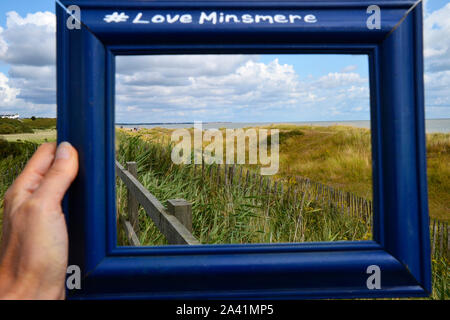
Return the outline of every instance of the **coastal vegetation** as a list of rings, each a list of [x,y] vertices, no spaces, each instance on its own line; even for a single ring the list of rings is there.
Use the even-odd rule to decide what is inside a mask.
[[[0,118],[0,134],[24,133],[33,133],[33,129],[28,126],[21,121],[16,119]]]
[[[33,117],[28,119],[16,119],[0,118],[0,135],[12,134],[31,133],[35,132],[35,130],[56,130],[56,118],[37,118]]]
[[[295,191],[296,180],[284,181],[284,186],[266,177],[262,177],[254,170],[241,167],[230,167],[226,173],[224,166],[210,165],[206,166],[186,165],[174,165],[171,160],[172,145],[152,144],[144,141],[137,136],[129,137],[119,134],[118,138],[120,142],[117,152],[117,158],[123,165],[128,161],[137,161],[139,179],[145,188],[163,203],[169,199],[184,198],[193,204],[193,234],[201,243],[210,244],[237,243],[263,243],[307,241],[366,240],[371,238],[370,220],[342,215],[338,207],[325,205],[316,196],[315,190],[305,185],[299,190]],[[151,221],[142,212],[141,241],[149,245],[164,244],[165,240]],[[126,189],[122,183],[118,181],[118,212],[125,212],[126,200]]]
[[[369,130],[347,127],[327,127],[276,125],[264,128],[278,128],[280,132],[280,171],[271,179],[262,180],[257,173],[259,167],[246,165],[234,168],[234,181],[225,183],[224,167],[216,166],[174,165],[170,160],[170,151],[173,146],[170,142],[172,130],[163,128],[143,129],[137,131],[117,130],[116,154],[119,162],[136,161],[138,165],[138,179],[153,195],[163,203],[168,199],[183,198],[191,202],[193,207],[193,234],[203,243],[250,243],[273,242],[358,240],[372,239],[371,218],[364,215],[351,216],[343,213],[340,207],[323,201],[316,195],[317,191],[306,184],[295,193],[296,180],[291,177],[301,176],[334,189],[352,193],[371,201],[371,155]],[[430,213],[431,217],[445,221],[449,219],[449,193],[450,134],[427,134],[427,155]],[[32,143],[26,135],[40,135],[43,131],[52,129],[35,126],[35,133],[3,135],[9,140],[0,139],[0,227],[3,195],[38,145],[46,140],[54,141],[41,136]],[[432,255],[433,279],[432,299],[449,299],[448,249],[446,245],[448,238],[443,239],[444,251],[437,246]],[[141,245],[157,245],[166,244],[166,240],[140,207],[138,235]],[[125,185],[117,181],[117,206],[119,214],[125,214],[127,205]],[[118,240],[120,244],[127,245],[123,230],[119,229]],[[248,181],[244,178],[249,171]]]
[[[342,189],[355,180],[363,176],[367,179],[368,189],[364,189],[364,183],[348,190],[370,198],[371,173],[370,160],[370,131],[362,129],[335,127],[312,127],[294,128],[277,126],[280,130],[280,173],[272,179],[260,178],[257,166],[230,166],[227,172],[224,166],[210,165],[174,165],[170,158],[173,146],[170,142],[171,130],[162,128],[146,129],[137,131],[117,130],[116,156],[122,166],[128,161],[136,161],[138,170],[138,181],[163,204],[169,199],[182,198],[192,203],[193,234],[202,244],[237,243],[259,243],[358,240],[372,239],[371,216],[364,214],[348,214],[333,202],[323,200],[320,190],[307,183],[296,189],[298,182],[290,177],[297,175],[314,176],[319,180]],[[435,244],[432,256],[433,280],[432,299],[449,299],[449,287],[447,233]],[[167,241],[142,208],[140,208],[137,234],[141,245],[165,245]],[[448,135],[429,135],[429,153],[436,155],[448,152]],[[117,213],[127,219],[127,189],[118,178],[117,183]],[[118,245],[129,245],[123,229],[118,228]],[[434,166],[431,176],[442,174],[442,167]],[[295,159],[303,159],[306,163],[302,166],[295,166]],[[326,169],[318,168],[314,162],[331,165]],[[436,242],[436,233],[432,233],[432,242]],[[449,182],[445,179],[440,179],[441,185]],[[308,147],[302,148],[301,143],[308,143]],[[298,152],[297,158],[293,157],[292,152]],[[344,183],[338,180],[346,175]],[[342,155],[335,155],[338,150]],[[429,163],[434,164],[433,158]]]
[[[316,126],[274,125],[260,128],[269,129],[279,129],[280,157],[279,170],[274,178],[284,178],[301,176],[337,189],[353,193],[368,200],[372,200],[372,167],[370,130],[346,126],[332,126],[328,127]],[[450,221],[450,133],[432,133],[427,135],[427,165],[430,217],[446,221]],[[143,141],[160,144],[170,144],[173,129],[160,128],[134,130],[118,129],[118,132],[132,136],[139,136]],[[224,150],[227,144],[224,140]],[[224,128],[220,131],[225,132]]]

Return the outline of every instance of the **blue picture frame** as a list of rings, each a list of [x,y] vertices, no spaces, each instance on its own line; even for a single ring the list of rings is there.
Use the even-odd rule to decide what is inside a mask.
[[[67,291],[67,297],[72,299],[127,298],[176,298],[180,299],[215,298],[237,299],[397,297],[428,296],[431,291],[431,270],[429,240],[424,113],[422,21],[422,3],[418,1],[369,1],[361,0],[329,1],[252,1],[62,0],[56,4],[57,20],[57,84],[58,141],[71,141],[79,152],[80,172],[63,203],[69,230],[69,264],[80,265],[82,272],[82,289]],[[368,54],[370,64],[370,85],[374,202],[373,241],[314,243],[231,245],[132,247],[116,247],[114,142],[114,88],[116,55],[158,54],[186,54],[190,53],[327,53]],[[213,24],[211,19],[199,24],[201,13],[220,12],[240,15],[245,14],[256,15],[297,14],[305,19],[292,23],[271,23],[269,19],[250,26],[242,23]],[[142,19],[159,14],[191,14],[192,23],[133,23],[140,12]],[[369,289],[367,285],[368,269],[372,265],[379,266],[381,274],[381,288]],[[74,19],[66,8],[75,4],[81,11],[79,28],[68,28],[68,19]],[[374,3],[381,11],[381,24],[368,26]],[[104,18],[114,12],[130,17],[128,21],[106,22]],[[315,22],[307,24],[305,16],[314,15]]]

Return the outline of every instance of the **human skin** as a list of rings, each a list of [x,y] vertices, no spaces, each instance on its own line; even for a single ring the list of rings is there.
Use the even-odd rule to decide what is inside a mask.
[[[76,176],[78,171],[78,153],[69,143],[65,142],[56,147],[56,143],[47,143],[40,146],[4,196],[3,236],[0,249],[0,299],[65,299],[65,281],[68,257],[68,237],[66,225],[61,203],[65,193]]]

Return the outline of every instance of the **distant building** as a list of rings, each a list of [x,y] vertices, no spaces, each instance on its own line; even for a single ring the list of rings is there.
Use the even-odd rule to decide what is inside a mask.
[[[0,118],[16,119],[19,119],[19,114],[5,114],[1,115],[0,113]]]

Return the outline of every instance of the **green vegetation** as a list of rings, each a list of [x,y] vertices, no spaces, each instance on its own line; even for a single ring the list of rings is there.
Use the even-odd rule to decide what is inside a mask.
[[[277,178],[285,178],[296,176],[302,176],[337,189],[353,193],[366,199],[372,199],[372,170],[370,130],[366,129],[342,126],[333,126],[327,127],[315,126],[273,125],[263,128],[280,130],[280,167]],[[450,134],[438,133],[434,134],[427,134],[427,155],[429,198],[430,217],[446,221],[450,221]],[[140,135],[145,141],[161,143],[169,143],[171,134],[174,130],[161,128],[154,128],[150,129],[142,129],[137,132],[126,132],[131,135]]]
[[[331,127],[293,127],[297,130],[301,130],[305,134],[285,140],[284,144],[280,143],[280,176],[301,175],[339,189],[354,193],[368,199],[372,199],[372,178],[370,130],[365,129],[339,126]],[[427,163],[429,194],[430,217],[446,221],[450,221],[450,134],[436,133],[427,135]],[[283,130],[292,129],[292,126],[281,126]]]
[[[56,141],[56,118],[39,118],[33,117],[28,119],[6,119],[0,118],[0,138],[11,142],[16,141],[28,141],[40,144],[46,142]]]
[[[24,119],[22,120],[24,124],[26,124],[29,128],[36,129],[44,130],[47,129],[56,129],[56,118],[37,118],[33,117],[29,119]]]
[[[193,234],[201,242],[206,244],[239,243],[255,243],[313,241],[356,240],[372,238],[369,223],[355,217],[345,216],[335,207],[323,206],[317,199],[312,189],[306,189],[295,195],[293,188],[287,188],[286,192],[280,193],[280,186],[270,185],[268,179],[261,180],[260,176],[249,172],[249,181],[244,189],[243,182],[238,186],[237,174],[233,182],[230,175],[228,183],[224,183],[224,172],[215,165],[204,167],[203,174],[198,166],[190,165],[173,165],[170,158],[172,146],[146,143],[137,136],[129,137],[119,134],[118,160],[123,163],[133,160],[137,162],[139,170],[139,178],[142,184],[163,203],[168,199],[183,198],[191,202],[193,206]],[[141,239],[145,244],[151,245],[162,244],[165,240],[151,221],[142,214]],[[119,182],[119,212],[124,212],[125,198],[125,188]]]
[[[33,133],[35,129],[44,130],[52,129],[56,129],[56,118],[36,118],[32,117],[35,119],[14,119],[0,118],[0,134],[12,134],[29,133]]]
[[[342,214],[337,207],[324,205],[315,199],[314,191],[294,193],[290,187],[291,181],[288,177],[300,175],[342,190],[350,191],[367,198],[371,199],[371,180],[370,131],[362,129],[342,127],[298,127],[287,126],[275,126],[280,129],[280,171],[276,178],[285,186],[283,196],[268,189],[266,180],[260,188],[260,180],[253,177],[256,168],[243,166],[243,177],[247,171],[251,173],[247,188],[238,188],[235,184],[225,185],[223,179],[223,166],[219,180],[217,166],[205,166],[203,176],[200,168],[189,165],[174,165],[170,160],[170,135],[172,130],[160,128],[125,134],[125,130],[119,130],[117,136],[117,157],[120,162],[137,161],[140,182],[164,204],[167,199],[184,198],[193,204],[194,222],[194,235],[203,243],[245,243],[268,242],[349,240],[371,239],[370,221]],[[449,221],[450,171],[450,134],[429,134],[427,138],[427,147],[430,215]],[[56,130],[41,130],[35,127],[35,133],[3,135],[9,142],[0,138],[0,233],[1,237],[3,194],[21,170],[39,143],[56,138]],[[448,299],[450,295],[447,253],[437,249],[432,257],[433,279],[432,299]],[[166,240],[146,216],[141,207],[139,237],[142,245],[166,244]],[[118,213],[126,213],[126,189],[119,180],[117,189]],[[120,228],[118,238],[119,244],[126,244],[126,238]],[[32,140],[38,143],[13,140]],[[449,240],[445,238],[444,245]]]
[[[11,142],[18,141],[28,141],[40,144],[42,143],[49,142],[55,142],[57,137],[56,130],[54,129],[48,129],[46,130],[35,130],[34,133],[7,134],[7,135],[0,136],[0,138],[4,138],[3,139]]]
[[[284,179],[280,174],[279,181],[285,186],[284,193],[274,192],[274,184],[270,187],[252,174],[243,188],[244,179],[228,183],[224,182],[223,167],[220,175],[216,165],[205,165],[202,172],[201,166],[187,165],[174,165],[170,159],[171,145],[167,143],[167,135],[170,131],[158,129],[149,135],[144,131],[144,137],[137,133],[126,133],[120,130],[117,135],[117,159],[123,164],[127,161],[136,161],[138,166],[138,180],[164,204],[168,199],[183,198],[192,203],[193,213],[193,235],[203,244],[232,243],[253,243],[313,241],[360,240],[372,238],[371,232],[370,219],[342,214],[337,207],[324,205],[317,201],[314,190],[302,189],[296,195],[290,187],[291,179]],[[430,299],[448,299],[450,295],[449,288],[450,279],[448,269],[448,260],[446,244],[448,239],[444,236],[444,249],[436,248],[432,257],[432,271],[433,291]],[[139,218],[139,239],[142,245],[158,245],[167,244],[165,238],[140,207]],[[117,203],[118,213],[126,218],[127,207],[126,188],[118,178],[117,183]],[[347,143],[351,141],[349,149],[360,150],[361,154],[366,154],[362,143],[355,141],[356,134],[343,134]],[[118,245],[128,245],[123,229],[118,229]],[[303,134],[284,135],[287,139],[304,137],[315,133],[307,132]],[[243,167],[243,178],[248,168]],[[312,159],[318,153],[311,152]],[[365,132],[362,137],[367,138]],[[439,144],[434,137],[435,144]]]
[[[427,134],[427,163],[428,185],[430,216],[441,220],[448,221],[450,220],[450,134],[439,133]]]

